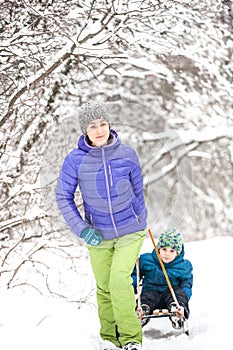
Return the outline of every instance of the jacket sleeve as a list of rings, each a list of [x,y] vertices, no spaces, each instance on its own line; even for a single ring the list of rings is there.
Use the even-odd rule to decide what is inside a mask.
[[[190,261],[186,260],[186,267],[185,272],[182,277],[181,283],[181,287],[185,292],[188,298],[188,300],[191,298],[192,294],[193,276],[193,269],[192,265]]]
[[[136,263],[133,270],[133,271],[131,275],[132,279],[132,284],[134,288],[134,293],[137,294],[138,292],[137,288],[138,284],[137,267]],[[144,276],[142,272],[143,270],[142,264],[143,265],[142,259],[143,261],[142,257],[145,255],[140,255],[139,260],[139,280],[140,278],[139,284],[142,285],[142,281]]]
[[[56,199],[58,207],[63,215],[64,219],[69,227],[76,235],[80,237],[81,231],[88,226],[83,220],[77,208],[74,198],[75,192],[78,185],[78,169],[73,166],[72,157],[72,152],[66,158],[63,164],[57,184],[56,191]]]
[[[136,152],[134,151],[133,161],[131,173],[131,182],[133,187],[134,193],[137,198],[137,199],[140,204],[141,210],[145,209],[145,204],[143,188],[143,179],[141,170],[138,158]]]

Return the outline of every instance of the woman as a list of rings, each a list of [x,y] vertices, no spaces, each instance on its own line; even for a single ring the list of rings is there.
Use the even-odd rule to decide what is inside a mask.
[[[143,191],[143,181],[138,158],[135,151],[130,146],[121,144],[117,133],[110,129],[107,112],[103,105],[93,102],[89,102],[82,106],[79,111],[78,117],[81,129],[83,133],[78,142],[78,147],[71,151],[65,159],[61,171],[57,186],[56,195],[58,206],[71,230],[78,236],[85,240],[90,253],[90,259],[97,286],[97,297],[99,317],[101,326],[100,336],[108,343],[114,344],[113,350],[117,346],[127,350],[136,350],[141,349],[142,337],[142,331],[140,323],[135,312],[135,298],[132,283],[131,274],[146,233],[146,227],[147,211],[145,205]],[[83,219],[75,204],[74,196],[78,185],[82,196],[85,218]]]

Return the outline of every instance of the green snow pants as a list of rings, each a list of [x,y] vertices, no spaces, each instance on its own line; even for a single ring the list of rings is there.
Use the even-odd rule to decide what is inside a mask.
[[[105,240],[98,247],[88,246],[92,268],[95,277],[97,289],[97,296],[98,310],[101,328],[100,333],[101,338],[109,341],[118,346],[123,346],[130,342],[142,343],[142,329],[141,324],[137,317],[135,309],[136,307],[136,301],[133,288],[131,275],[146,234],[146,228],[145,230],[137,232],[121,237],[109,241]]]

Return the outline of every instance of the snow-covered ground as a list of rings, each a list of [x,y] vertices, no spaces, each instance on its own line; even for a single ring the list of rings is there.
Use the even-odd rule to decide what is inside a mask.
[[[189,321],[190,337],[172,329],[168,319],[153,319],[143,329],[144,333],[143,348],[147,350],[161,350],[165,349],[176,350],[198,350],[215,349],[224,345],[225,349],[230,349],[232,336],[231,331],[233,306],[232,301],[232,263],[233,237],[216,237],[216,238],[195,242],[185,243],[186,258],[190,259],[194,268],[194,280],[193,295],[190,302],[191,313]],[[41,349],[62,350],[84,350],[100,350],[99,325],[95,303],[86,303],[79,309],[75,303],[67,303],[65,300],[42,296],[31,292],[21,292],[19,288],[8,290],[0,289],[0,339],[1,349],[8,350],[37,350]],[[142,252],[152,251],[152,245],[148,237],[142,248]],[[93,280],[91,271],[87,277]]]

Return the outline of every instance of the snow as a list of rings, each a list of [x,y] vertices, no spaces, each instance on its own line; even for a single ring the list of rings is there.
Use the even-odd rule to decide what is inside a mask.
[[[194,280],[193,295],[190,302],[191,315],[189,321],[190,337],[177,331],[173,330],[168,319],[153,319],[144,327],[143,350],[150,350],[155,349],[186,350],[206,349],[217,348],[223,344],[230,344],[231,338],[230,328],[232,323],[231,318],[233,308],[231,300],[232,292],[231,288],[233,237],[216,237],[211,239],[185,243],[185,257],[192,262],[194,269]],[[0,330],[1,348],[5,350],[53,349],[60,350],[66,349],[73,350],[77,349],[100,350],[99,324],[94,295],[92,302],[83,303],[81,307],[74,303],[68,302],[62,299],[40,295],[35,292],[22,290],[18,287],[6,290],[0,287]],[[150,239],[146,238],[141,252],[152,251],[152,244]],[[90,285],[93,285],[93,277],[91,272],[85,276],[90,280]]]

